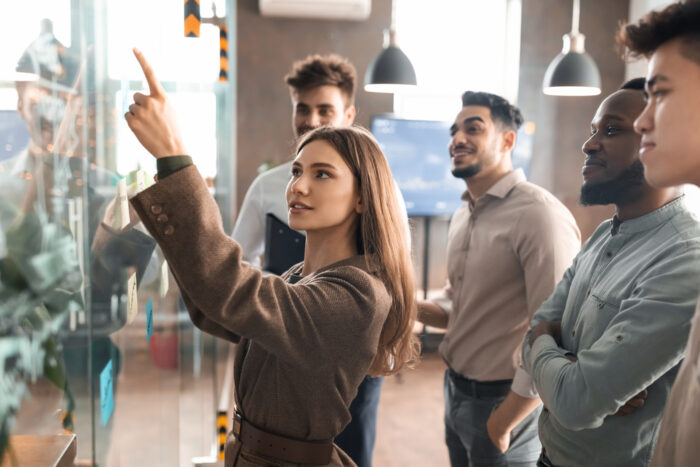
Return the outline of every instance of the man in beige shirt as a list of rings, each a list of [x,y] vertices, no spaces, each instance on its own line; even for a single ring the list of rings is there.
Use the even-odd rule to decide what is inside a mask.
[[[521,367],[520,347],[532,315],[550,294],[580,248],[580,233],[570,212],[546,190],[527,182],[521,170],[513,170],[511,158],[516,132],[523,120],[520,111],[501,97],[492,94],[468,92],[462,96],[463,106],[451,128],[452,139],[449,148],[453,175],[464,180],[468,187],[462,198],[465,202],[452,217],[448,237],[448,282],[441,297],[419,305],[419,319],[429,325],[447,329],[439,350],[448,367],[445,377],[445,420],[446,440],[452,465],[535,465],[541,448],[537,434],[537,419],[542,406],[529,376]]]
[[[658,188],[690,183],[700,187],[700,114],[697,110],[700,106],[700,2],[674,3],[663,10],[652,12],[637,23],[621,28],[620,41],[633,56],[643,56],[649,59],[646,83],[646,107],[635,123],[635,130],[642,135],[640,155],[647,181]],[[683,361],[665,408],[651,465],[684,467],[697,464],[700,457],[700,305],[696,308]]]

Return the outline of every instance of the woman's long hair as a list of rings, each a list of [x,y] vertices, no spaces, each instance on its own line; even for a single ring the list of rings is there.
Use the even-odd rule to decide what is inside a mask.
[[[415,363],[419,355],[420,345],[412,331],[417,311],[414,275],[409,248],[408,234],[399,205],[396,188],[386,159],[372,135],[365,129],[356,126],[343,128],[321,127],[306,134],[298,144],[297,153],[310,142],[320,140],[327,142],[340,154],[355,176],[359,187],[363,208],[357,228],[358,251],[365,256],[368,266],[378,272],[392,299],[392,306],[381,331],[377,353],[368,372],[369,376],[388,375],[396,373],[406,365],[410,366]]]

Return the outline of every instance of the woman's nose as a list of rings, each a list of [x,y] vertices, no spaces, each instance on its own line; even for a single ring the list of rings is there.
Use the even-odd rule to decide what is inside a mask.
[[[294,178],[290,182],[290,189],[292,193],[303,194],[308,192],[308,184],[306,178],[303,174]]]

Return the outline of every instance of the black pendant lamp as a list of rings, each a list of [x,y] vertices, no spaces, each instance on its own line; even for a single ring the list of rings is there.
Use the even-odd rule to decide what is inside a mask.
[[[601,81],[599,71],[594,61],[584,48],[585,36],[579,32],[580,0],[573,0],[572,29],[570,33],[563,36],[563,50],[550,64],[545,73],[543,84],[543,94],[558,96],[593,96],[601,93]]]
[[[365,75],[365,90],[369,92],[394,93],[410,87],[415,87],[417,83],[415,71],[409,59],[398,46],[396,38],[396,7],[395,2],[392,2],[392,24],[390,29],[384,31],[384,49],[371,63],[368,68]]]

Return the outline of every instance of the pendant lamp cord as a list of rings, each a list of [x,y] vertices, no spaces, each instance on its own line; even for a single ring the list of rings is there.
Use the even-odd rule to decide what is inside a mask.
[[[580,0],[573,0],[572,26],[572,30],[571,31],[572,35],[579,34],[579,28],[580,6]]]

